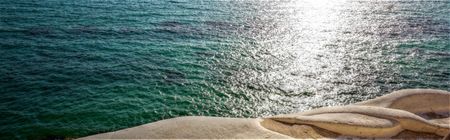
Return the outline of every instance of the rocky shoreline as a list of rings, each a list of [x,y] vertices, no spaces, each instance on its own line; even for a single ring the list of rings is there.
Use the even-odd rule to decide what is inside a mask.
[[[194,139],[244,139],[248,138],[257,139],[311,138],[315,139],[320,138],[385,138],[416,139],[420,138],[425,139],[441,139],[450,134],[450,92],[441,90],[423,89],[407,89],[393,92],[389,94],[373,99],[345,106],[326,107],[293,114],[285,114],[261,118],[230,118],[197,116],[172,118],[117,131],[94,135],[81,138],[79,139]]]

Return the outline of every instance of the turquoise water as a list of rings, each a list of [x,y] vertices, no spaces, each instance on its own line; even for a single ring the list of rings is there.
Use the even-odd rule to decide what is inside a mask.
[[[0,139],[44,139],[75,138],[97,133],[106,132],[180,116],[197,115],[235,117],[256,117],[296,112],[324,106],[348,104],[376,97],[398,89],[413,88],[429,88],[450,90],[450,1],[371,1],[317,0],[289,1],[191,0],[90,0],[68,1],[44,0],[1,0],[0,8]]]

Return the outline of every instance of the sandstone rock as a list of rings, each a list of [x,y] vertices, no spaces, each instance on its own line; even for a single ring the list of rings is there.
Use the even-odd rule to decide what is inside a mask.
[[[450,92],[440,90],[420,89],[411,89],[398,91],[370,100],[361,102],[351,105],[320,108],[298,113],[278,115],[264,118],[247,119],[241,118],[205,117],[201,116],[173,118],[113,132],[89,136],[80,139],[165,139],[171,138],[186,139],[239,139],[248,138],[261,139],[304,138],[395,138],[407,139],[418,138],[432,139],[449,137],[450,133]]]

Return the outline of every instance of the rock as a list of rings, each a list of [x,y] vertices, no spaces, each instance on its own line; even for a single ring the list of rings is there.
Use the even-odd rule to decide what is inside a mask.
[[[249,119],[241,118],[203,117],[204,116],[190,117],[182,117],[160,121],[118,131],[95,135],[82,138],[80,139],[140,139],[145,138],[150,139],[170,138],[195,139],[199,138],[204,139],[228,139],[251,138],[257,139],[306,138],[396,138],[405,139],[418,138],[431,139],[442,138],[450,134],[450,93],[446,91],[425,89],[411,89],[398,91],[370,100],[361,102],[351,105],[320,108],[303,112],[291,114],[285,114],[262,118]]]
[[[85,137],[80,139],[170,139],[235,139],[252,138],[261,139],[268,138],[273,139],[288,138],[290,137],[270,131],[260,125],[261,119],[230,118],[196,116],[198,117],[181,117],[159,121],[135,127],[117,131]]]

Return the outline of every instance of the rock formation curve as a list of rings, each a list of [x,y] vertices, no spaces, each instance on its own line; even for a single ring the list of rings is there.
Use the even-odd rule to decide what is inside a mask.
[[[95,135],[82,138],[80,139],[113,139],[117,138],[122,139],[147,138],[179,138],[188,139],[192,138],[215,139],[225,138],[229,139],[248,138],[262,139],[265,138],[332,138],[345,137],[368,138],[441,138],[450,135],[450,92],[441,90],[421,89],[410,89],[406,90],[401,90],[373,99],[345,106],[326,107],[298,113],[277,115],[268,117],[251,119],[237,118],[205,117],[200,116],[196,117],[182,117],[160,121],[118,131]]]

